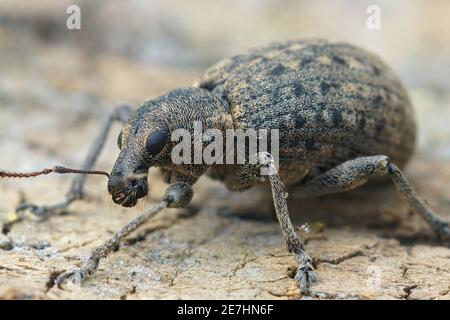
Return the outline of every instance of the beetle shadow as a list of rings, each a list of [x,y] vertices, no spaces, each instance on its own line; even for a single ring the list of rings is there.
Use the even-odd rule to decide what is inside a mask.
[[[305,223],[312,225],[322,225],[331,229],[342,229],[365,230],[373,233],[382,238],[398,240],[401,245],[410,246],[416,244],[426,244],[436,246],[443,245],[424,221],[408,207],[389,180],[381,180],[368,183],[352,191],[335,194],[303,199],[296,199],[293,194],[288,196],[288,205],[291,218],[294,225],[299,226]],[[273,206],[270,187],[262,186],[239,192],[230,192],[221,183],[205,183],[200,191],[204,195],[199,199],[201,204],[216,208],[219,215],[226,218],[236,218],[267,223],[278,223]],[[438,212],[447,212],[449,204],[440,198],[426,194],[423,198],[433,202],[432,207]]]
[[[432,246],[440,246],[444,245],[418,214],[414,213],[402,199],[393,185],[381,181],[381,183],[368,184],[352,191],[307,199],[293,199],[290,203],[290,210],[294,223],[298,224],[306,221],[319,222],[327,227],[337,229],[346,228],[372,231],[381,238],[398,240],[400,245],[409,246],[416,244],[426,244]],[[437,205],[441,209],[436,212],[446,212],[450,210],[441,208],[448,205]],[[442,199],[428,199],[443,204]],[[436,207],[433,202],[432,208]]]

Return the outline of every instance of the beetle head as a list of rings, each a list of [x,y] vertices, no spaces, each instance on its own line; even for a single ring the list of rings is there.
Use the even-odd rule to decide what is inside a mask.
[[[154,104],[146,103],[130,119],[118,136],[118,145],[120,149],[120,153],[112,170],[108,183],[108,190],[111,195],[114,202],[125,207],[132,207],[136,205],[138,200],[148,194],[148,186],[147,175],[150,167],[165,161],[168,153],[170,137],[164,119],[161,109]]]
[[[199,88],[180,88],[172,91],[163,96],[147,102],[134,113],[119,135],[118,143],[121,150],[111,173],[108,185],[108,190],[114,202],[126,207],[131,207],[137,204],[138,199],[144,197],[148,192],[147,172],[153,166],[173,167],[171,159],[172,147],[179,142],[171,142],[171,133],[178,129],[184,129],[192,132],[193,124],[201,120],[204,128],[215,128],[221,130],[232,127],[232,119],[226,106],[223,101],[212,94],[207,90]],[[182,164],[175,168],[185,176],[197,178],[207,169],[205,165],[186,165]]]

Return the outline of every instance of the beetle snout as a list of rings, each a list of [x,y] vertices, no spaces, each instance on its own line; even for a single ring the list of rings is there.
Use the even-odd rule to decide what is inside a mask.
[[[137,178],[135,177],[128,177],[120,175],[111,175],[108,184],[108,190],[112,197],[113,202],[122,206],[127,207],[134,207],[139,199],[147,195],[148,191],[148,186],[147,179],[142,177]]]

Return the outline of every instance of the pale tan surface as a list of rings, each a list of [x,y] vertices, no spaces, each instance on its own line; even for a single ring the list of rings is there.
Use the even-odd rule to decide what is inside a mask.
[[[355,24],[360,20],[346,19],[334,27],[328,19],[318,27],[296,17],[323,18],[333,12],[340,16],[344,9],[340,7],[323,8],[309,5],[302,7],[287,1],[278,9],[283,19],[273,19],[270,3],[255,11],[251,1],[230,20],[217,17],[236,11],[221,1],[209,15],[194,9],[202,5],[198,1],[191,7],[178,3],[172,12],[164,1],[152,7],[153,21],[166,21],[161,17],[172,17],[166,24],[173,27],[163,35],[175,37],[180,50],[169,45],[164,58],[172,57],[170,61],[151,58],[138,59],[111,48],[112,39],[129,39],[125,36],[111,37],[100,18],[86,21],[96,21],[106,40],[99,48],[93,47],[100,34],[88,37],[89,27],[72,39],[58,33],[53,40],[44,40],[32,30],[61,13],[54,1],[46,1],[41,7],[18,10],[15,3],[6,1],[0,13],[10,20],[0,31],[0,167],[7,169],[32,170],[56,164],[79,166],[107,111],[119,103],[128,102],[136,105],[169,89],[194,82],[205,66],[215,59],[260,43],[299,35],[335,37],[352,41],[373,49],[392,65],[406,84],[417,110],[420,133],[418,153],[406,172],[419,194],[438,212],[450,219],[450,152],[449,141],[450,95],[448,77],[444,77],[444,68],[449,56],[445,48],[449,38],[438,14],[426,19],[433,12],[444,12],[448,2],[443,1],[429,7],[420,2],[408,10],[400,11],[401,5],[386,13],[387,24],[381,33],[369,35]],[[8,235],[0,234],[0,298],[79,298],[132,299],[155,298],[297,299],[301,297],[289,270],[295,266],[292,257],[286,252],[279,228],[276,222],[250,220],[223,214],[221,208],[231,203],[247,202],[251,194],[236,194],[230,199],[223,186],[204,178],[195,187],[194,205],[200,210],[193,214],[183,210],[167,210],[135,234],[115,253],[102,262],[98,274],[80,288],[70,286],[63,290],[47,285],[55,274],[80,263],[79,255],[86,257],[93,248],[139,213],[139,209],[124,210],[112,204],[107,195],[105,178],[95,177],[88,180],[88,200],[70,207],[68,215],[54,217],[45,222],[25,221],[13,226]],[[307,298],[341,298],[450,299],[450,250],[437,242],[425,224],[402,205],[391,184],[387,188],[375,190],[365,189],[349,194],[292,203],[291,210],[296,226],[307,222],[313,226],[306,247],[318,263],[318,281]],[[52,203],[62,198],[70,184],[70,177],[50,176],[26,181],[0,181],[0,221],[4,222],[22,197],[39,204]],[[109,170],[117,155],[116,138],[120,127],[116,125],[96,168]],[[165,187],[155,171],[151,176],[151,198],[140,209],[144,209],[161,196]],[[149,28],[132,38],[140,44],[155,39],[158,28]],[[187,12],[200,16],[188,23],[176,18]],[[254,15],[258,29],[242,22]],[[101,10],[103,19],[116,13],[110,8]],[[402,37],[407,30],[417,30],[417,37]],[[392,16],[407,14],[398,26]],[[432,71],[425,66],[426,61],[432,61]],[[388,27],[396,25],[397,37]],[[358,7],[345,12],[353,16]],[[426,17],[417,11],[426,7]],[[435,39],[436,30],[442,39]]]
[[[78,255],[84,255],[137,214],[136,210],[109,209],[102,191],[103,183],[90,181],[90,201],[74,205],[68,216],[58,216],[44,223],[28,221],[15,225],[9,234],[0,238],[3,248],[10,249],[5,243],[13,241],[12,250],[0,250],[0,296],[4,298],[157,298],[222,298],[233,299],[244,298],[300,298],[294,280],[290,278],[288,269],[295,267],[294,261],[286,251],[277,223],[252,221],[218,214],[219,201],[207,199],[222,198],[224,191],[222,187],[205,179],[195,188],[198,193],[194,204],[203,208],[193,216],[185,211],[171,210],[163,213],[130,238],[119,250],[101,263],[99,273],[80,288],[72,285],[64,290],[47,287],[52,275],[79,263]],[[415,216],[411,216],[398,203],[392,188],[381,191],[361,191],[350,196],[332,197],[320,204],[315,201],[305,201],[303,210],[292,207],[291,212],[301,211],[305,213],[296,219],[298,226],[305,220],[313,225],[306,248],[319,263],[317,269],[319,280],[312,288],[311,296],[322,298],[405,298],[448,299],[450,278],[450,250],[435,242],[424,224]],[[409,171],[420,193],[435,208],[441,212],[448,210],[448,191],[444,187],[450,176],[449,165],[432,164],[441,173],[431,172],[428,164],[416,161]],[[48,190],[41,201],[59,198],[58,186],[68,185],[62,181],[51,183],[43,179],[26,188],[26,194],[37,199],[40,190]],[[12,199],[17,198],[17,185],[9,182],[2,185],[2,194]],[[321,233],[313,226],[319,222],[326,225]],[[164,185],[155,181],[154,188],[160,192]]]

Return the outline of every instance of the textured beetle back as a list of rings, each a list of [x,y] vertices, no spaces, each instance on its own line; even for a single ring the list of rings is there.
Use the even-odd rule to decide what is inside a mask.
[[[377,57],[360,48],[344,43],[334,43],[322,40],[307,40],[276,43],[221,61],[207,70],[200,85],[227,100],[230,106],[235,126],[239,128],[271,128],[280,130],[280,160],[285,162],[300,161],[311,166],[327,168],[358,156],[377,154],[385,154],[401,166],[405,164],[413,152],[415,140],[415,124],[413,112],[407,93],[390,69]]]

